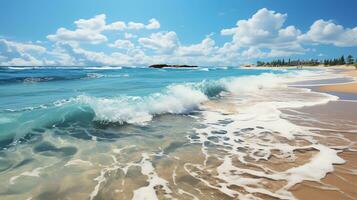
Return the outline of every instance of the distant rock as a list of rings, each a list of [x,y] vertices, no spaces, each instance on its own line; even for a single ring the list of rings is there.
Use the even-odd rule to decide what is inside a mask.
[[[150,65],[149,68],[195,68],[199,66],[187,65],[176,65],[160,64],[153,64],[155,65]]]

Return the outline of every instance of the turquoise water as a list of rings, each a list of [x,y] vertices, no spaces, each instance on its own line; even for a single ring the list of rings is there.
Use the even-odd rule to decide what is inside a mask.
[[[4,148],[30,133],[32,129],[37,129],[54,126],[63,123],[70,124],[80,122],[87,125],[95,122],[104,123],[108,122],[115,123],[126,123],[130,119],[123,114],[123,118],[110,119],[110,116],[95,120],[95,109],[103,109],[121,112],[129,107],[134,108],[123,112],[130,112],[134,117],[139,114],[151,108],[138,108],[144,106],[145,101],[157,101],[162,95],[170,96],[168,89],[172,86],[179,85],[191,84],[210,98],[217,96],[224,88],[218,81],[224,78],[257,75],[264,73],[284,73],[283,71],[271,70],[256,70],[236,68],[225,68],[171,69],[126,68],[86,68],[59,68],[0,68],[0,136],[1,144],[0,148]],[[180,108],[173,110],[169,107],[154,111],[150,111],[153,115],[169,113],[183,113],[192,111],[197,104],[194,100],[185,104],[186,108]],[[102,102],[104,105],[93,105],[92,97],[102,98],[107,101],[114,100],[116,102]],[[89,101],[83,100],[74,101],[78,96]],[[103,108],[92,108],[98,106],[103,106]]]
[[[334,74],[311,70],[281,70],[230,68],[157,69],[141,68],[114,68],[110,67],[74,68],[25,68],[3,67],[0,71],[0,199],[18,200],[27,199],[71,199],[135,199],[264,199],[268,198],[295,199],[288,189],[297,183],[306,180],[318,181],[330,170],[332,165],[344,162],[334,149],[317,143],[311,136],[310,127],[298,126],[286,119],[306,119],[308,124],[317,120],[298,112],[290,116],[282,113],[281,109],[293,110],[300,107],[317,105],[337,100],[336,96],[315,92],[308,89],[290,87],[290,83],[298,81],[314,81],[325,77],[336,78]],[[299,170],[267,170],[264,162],[272,157],[278,158],[279,163],[288,162]],[[316,158],[306,161],[306,166],[294,162],[300,150],[310,151],[312,147],[318,151]],[[324,160],[321,165],[320,158]]]

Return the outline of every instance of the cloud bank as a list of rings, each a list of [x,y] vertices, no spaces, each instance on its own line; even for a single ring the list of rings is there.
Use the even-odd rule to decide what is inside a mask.
[[[54,33],[48,35],[43,43],[21,42],[5,39],[0,39],[0,65],[26,66],[41,65],[82,66],[91,65],[119,65],[129,66],[146,65],[156,63],[172,63],[206,65],[235,65],[255,59],[285,57],[304,54],[311,51],[309,47],[319,45],[329,45],[337,47],[357,47],[357,27],[347,28],[332,21],[320,19],[315,21],[305,33],[295,26],[287,23],[288,14],[262,8],[247,19],[238,19],[234,27],[227,27],[221,30],[212,30],[221,33],[217,35],[210,34],[203,37],[201,41],[191,44],[185,44],[174,30],[163,30],[158,19],[152,18],[145,22],[121,21],[108,22],[105,14],[100,14],[88,19],[79,19],[74,21],[74,30],[63,27],[58,28]],[[215,39],[219,37],[226,40],[224,44],[218,44]]]

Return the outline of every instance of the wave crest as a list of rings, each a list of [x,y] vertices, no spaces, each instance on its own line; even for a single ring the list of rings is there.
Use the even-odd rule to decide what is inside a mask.
[[[94,111],[96,115],[95,120],[119,123],[144,124],[151,120],[154,115],[169,113],[172,114],[177,114],[188,113],[198,108],[201,103],[208,100],[208,97],[202,92],[193,88],[191,85],[174,85],[168,87],[164,93],[158,93],[145,97],[136,97],[128,96],[113,98],[99,98],[87,96],[79,96],[76,101],[89,105]]]
[[[256,76],[249,76],[225,78],[219,80],[209,81],[202,81],[198,83],[190,83],[170,85],[162,93],[155,93],[146,97],[132,96],[123,96],[112,98],[104,98],[92,97],[83,95],[76,98],[77,102],[82,104],[89,105],[95,113],[95,120],[116,123],[144,124],[152,120],[153,116],[161,114],[178,114],[189,113],[199,108],[202,103],[212,98],[219,97],[223,92],[227,92],[232,95],[243,97],[248,95],[260,98],[265,89],[276,88],[286,88],[288,83],[296,81],[303,77],[305,79],[309,76],[313,79],[316,74],[302,71],[300,72],[294,72],[283,74],[276,74],[266,73]],[[322,101],[328,101],[332,99],[328,97]]]

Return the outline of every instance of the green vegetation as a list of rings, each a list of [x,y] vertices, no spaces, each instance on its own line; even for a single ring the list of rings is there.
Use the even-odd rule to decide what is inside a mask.
[[[352,55],[348,55],[347,60],[347,64],[350,65],[354,64],[354,59]]]
[[[270,62],[265,62],[257,61],[257,66],[270,66],[274,67],[287,66],[298,66],[303,65],[316,66],[320,64],[321,63],[317,60],[312,59],[310,60],[294,60],[288,59],[286,62],[283,58],[282,60],[278,59],[279,60],[274,60]]]
[[[267,62],[257,61],[257,66],[279,67],[292,66],[315,66],[322,65],[327,66],[346,65],[353,65],[357,68],[357,60],[354,59],[352,55],[348,55],[346,60],[344,56],[342,56],[338,58],[321,60],[316,59],[304,60],[292,60],[290,59],[286,60],[282,59],[274,60]]]

